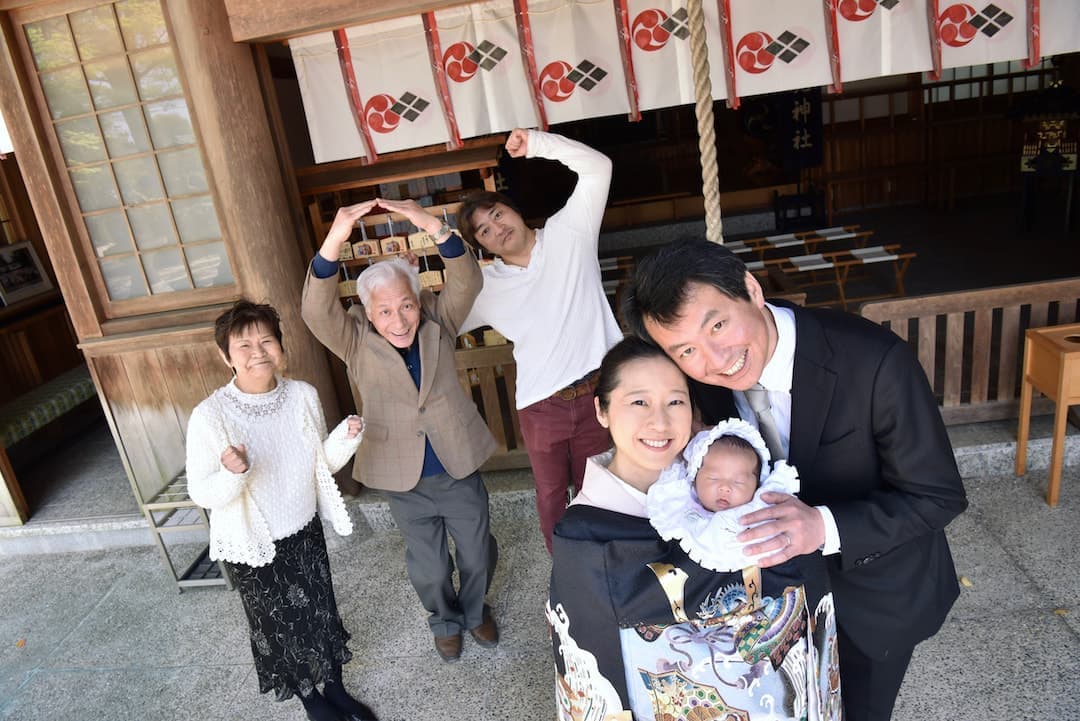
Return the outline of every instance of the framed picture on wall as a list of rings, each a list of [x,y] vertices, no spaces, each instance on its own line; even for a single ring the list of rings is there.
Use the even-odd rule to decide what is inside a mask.
[[[53,287],[33,247],[28,240],[11,245],[0,245],[0,299],[6,307],[14,303],[48,291]]]

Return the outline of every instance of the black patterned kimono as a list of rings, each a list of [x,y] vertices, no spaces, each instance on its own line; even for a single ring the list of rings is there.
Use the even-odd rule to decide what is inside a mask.
[[[550,593],[546,613],[550,625],[557,672],[556,694],[560,721],[646,720],[745,721],[764,719],[823,721],[840,719],[841,711],[835,617],[821,555],[804,556],[763,571],[752,565],[740,572],[720,573],[704,569],[689,558],[676,542],[662,541],[647,519],[585,505],[571,506],[555,530]]]

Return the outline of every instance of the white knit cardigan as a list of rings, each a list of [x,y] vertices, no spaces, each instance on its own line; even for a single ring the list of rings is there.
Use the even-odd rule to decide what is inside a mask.
[[[198,505],[211,510],[210,527],[210,559],[257,566],[269,564],[275,556],[275,546],[266,522],[247,489],[258,480],[260,469],[256,466],[241,474],[234,474],[223,467],[220,460],[221,453],[230,443],[223,406],[225,388],[217,390],[194,409],[189,421],[186,448],[186,458],[189,496]],[[297,429],[304,441],[315,448],[314,488],[319,516],[331,524],[338,535],[349,535],[354,528],[332,474],[345,465],[354,454],[362,438],[362,432],[354,438],[347,438],[348,423],[345,419],[328,435],[321,405],[315,388],[302,381],[279,378],[279,383],[291,384],[290,391],[301,395],[304,411],[302,428]]]

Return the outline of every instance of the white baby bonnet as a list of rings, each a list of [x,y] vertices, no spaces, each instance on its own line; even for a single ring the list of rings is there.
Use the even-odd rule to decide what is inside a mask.
[[[734,418],[722,422],[710,429],[700,432],[689,442],[680,459],[664,470],[648,491],[646,508],[651,523],[664,540],[677,540],[690,558],[703,567],[718,572],[736,571],[753,564],[758,557],[743,555],[743,545],[734,537],[745,528],[737,519],[746,514],[769,506],[759,497],[767,491],[796,494],[800,487],[796,469],[781,459],[769,470],[770,454],[760,433],[746,421]],[[701,505],[694,487],[694,479],[711,444],[722,435],[735,435],[749,442],[762,459],[761,482],[751,501],[743,505],[715,512],[709,511]]]

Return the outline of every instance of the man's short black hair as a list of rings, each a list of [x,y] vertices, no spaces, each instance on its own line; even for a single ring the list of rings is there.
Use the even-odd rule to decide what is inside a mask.
[[[687,300],[690,283],[709,285],[732,299],[750,301],[750,296],[746,286],[746,265],[733,253],[722,245],[701,239],[683,239],[662,247],[640,261],[624,293],[621,311],[624,323],[631,333],[644,340],[653,342],[645,327],[645,319],[651,319],[663,326],[676,322]]]

